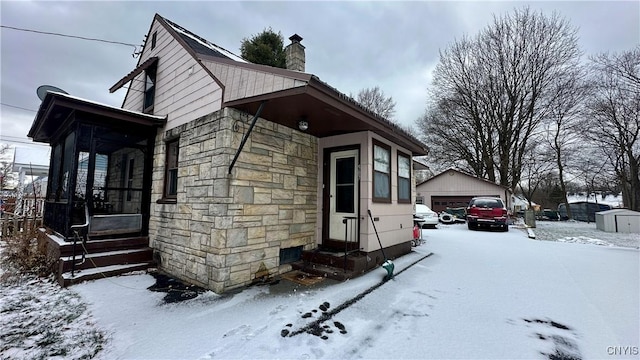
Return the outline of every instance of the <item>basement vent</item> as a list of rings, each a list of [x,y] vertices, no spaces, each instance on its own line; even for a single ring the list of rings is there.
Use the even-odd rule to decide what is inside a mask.
[[[302,253],[303,246],[299,246],[295,247],[288,248],[282,249],[280,249],[280,265],[292,263],[297,261],[300,260]]]

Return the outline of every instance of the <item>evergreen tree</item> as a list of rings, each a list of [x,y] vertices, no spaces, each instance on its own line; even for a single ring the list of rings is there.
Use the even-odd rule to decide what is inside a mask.
[[[270,28],[264,30],[259,34],[253,35],[250,39],[244,38],[242,41],[240,49],[242,57],[248,61],[257,64],[267,65],[280,68],[286,68],[286,60],[284,48],[284,38],[280,32],[276,33]]]

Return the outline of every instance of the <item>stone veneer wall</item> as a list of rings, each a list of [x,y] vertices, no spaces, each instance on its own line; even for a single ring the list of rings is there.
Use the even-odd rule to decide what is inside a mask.
[[[318,182],[317,138],[262,119],[258,120],[230,175],[227,170],[253,117],[231,108],[226,108],[167,131],[159,135],[155,152],[150,227],[150,240],[162,270],[182,279],[219,292],[249,284],[258,277],[277,274],[290,269],[289,265],[279,266],[280,249],[302,246],[307,250],[316,247],[317,190]],[[177,204],[155,203],[162,195],[164,174],[165,140],[179,135],[179,167]]]

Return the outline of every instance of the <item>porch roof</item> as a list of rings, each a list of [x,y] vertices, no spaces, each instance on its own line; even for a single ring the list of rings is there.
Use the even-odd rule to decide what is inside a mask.
[[[306,132],[317,137],[325,137],[335,135],[369,130],[397,144],[410,150],[414,156],[426,155],[427,150],[424,144],[397,125],[373,113],[360,105],[352,99],[312,75],[306,85],[251,97],[229,101],[223,104],[255,115],[262,101],[266,101],[260,116],[274,122],[296,129],[299,120],[304,120],[308,122],[308,128]]]
[[[160,127],[164,125],[166,121],[166,116],[156,116],[128,110],[79,98],[66,94],[54,92],[48,92],[45,97],[40,106],[28,135],[32,139],[37,142],[42,142],[49,143],[58,130],[66,126],[70,115],[75,112],[87,115],[93,123],[101,124],[108,127],[131,128],[139,128]]]

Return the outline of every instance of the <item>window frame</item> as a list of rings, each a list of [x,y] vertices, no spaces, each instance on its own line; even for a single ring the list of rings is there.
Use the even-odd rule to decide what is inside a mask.
[[[151,49],[153,50],[156,46],[157,35],[157,31],[154,31],[152,35],[151,42]]]
[[[144,79],[143,104],[143,113],[148,114],[153,114],[155,103],[155,93],[157,82],[157,62],[145,69],[144,74]],[[151,83],[151,86],[148,84]]]
[[[392,188],[391,183],[392,164],[391,163],[392,158],[391,155],[391,147],[388,145],[374,139],[372,142],[372,201],[380,203],[392,203],[391,188]],[[380,148],[387,151],[389,160],[388,173],[386,173],[376,170],[375,158],[375,154],[376,147]],[[387,197],[377,197],[375,189],[376,189],[376,172],[378,173],[387,175],[388,181]]]
[[[174,202],[177,201],[178,183],[179,157],[179,138],[173,138],[165,141],[165,157],[163,187],[163,200],[166,200]],[[175,192],[171,192],[171,187],[170,180],[171,182],[170,172],[175,171]],[[171,149],[175,146],[176,151],[175,158],[175,164],[172,164],[170,155]]]
[[[396,163],[397,167],[397,203],[410,204],[412,197],[412,185],[411,187],[412,170],[411,165],[412,165],[410,156],[400,151],[397,151],[397,159]],[[409,168],[409,173],[408,177],[401,176],[400,171],[400,158],[404,158],[407,159]],[[401,198],[400,193],[401,189],[400,184],[401,179],[406,179],[408,182],[408,186],[409,192],[407,198]]]

